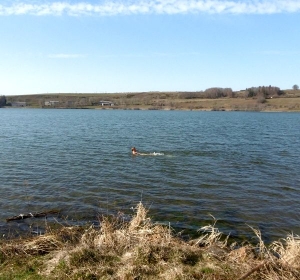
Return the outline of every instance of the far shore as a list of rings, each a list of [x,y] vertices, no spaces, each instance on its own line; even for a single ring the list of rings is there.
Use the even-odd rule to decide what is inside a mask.
[[[201,111],[247,111],[270,112],[300,112],[300,90],[286,90],[277,95],[264,97],[260,96],[247,97],[244,91],[235,92],[230,96],[215,98],[204,98],[204,93],[200,92],[191,93],[181,92],[152,92],[130,93],[117,93],[95,94],[88,93],[72,94],[63,93],[57,94],[18,95],[14,96],[6,96],[7,103],[6,108],[16,107],[19,108],[41,108],[45,109],[49,108],[66,109],[102,109],[141,110],[178,110]]]

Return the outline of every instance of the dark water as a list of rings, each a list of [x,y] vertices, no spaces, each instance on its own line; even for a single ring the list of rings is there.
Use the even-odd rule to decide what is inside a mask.
[[[267,241],[284,237],[292,231],[300,235],[300,113],[206,112],[180,111],[66,110],[14,109],[1,109],[0,154],[0,230],[2,234],[15,231],[23,232],[32,229],[38,230],[38,219],[30,219],[19,222],[6,223],[4,219],[21,213],[40,212],[55,208],[62,209],[62,216],[57,218],[72,223],[96,221],[99,214],[123,212],[127,215],[132,214],[132,209],[141,199],[150,212],[153,220],[166,223],[179,230],[184,229],[194,231],[212,221],[211,214],[218,220],[217,226],[220,230],[233,236],[254,236],[248,225],[259,228]],[[142,152],[149,153],[156,152],[164,155],[134,157],[129,153],[132,145]]]

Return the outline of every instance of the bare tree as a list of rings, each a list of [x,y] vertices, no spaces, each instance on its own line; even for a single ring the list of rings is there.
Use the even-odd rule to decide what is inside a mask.
[[[233,97],[233,92],[231,88],[220,88],[214,87],[216,88],[209,88],[204,91],[204,94],[205,98],[212,98],[212,99],[224,97]]]
[[[299,90],[299,86],[296,84],[294,85],[293,86],[293,90]]]
[[[267,98],[275,96],[279,96],[285,93],[278,87],[268,86],[269,87],[264,86],[260,86],[258,87],[254,87],[248,88],[246,89],[246,93],[247,97],[262,97]]]

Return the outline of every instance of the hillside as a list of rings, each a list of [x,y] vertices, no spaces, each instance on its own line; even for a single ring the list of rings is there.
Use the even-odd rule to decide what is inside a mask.
[[[259,95],[249,97],[249,91],[245,90],[243,91],[233,92],[229,95],[220,95],[217,97],[208,92],[148,92],[126,93],[107,93],[103,94],[91,93],[84,93],[72,94],[72,93],[24,95],[6,96],[7,101],[7,105],[16,105],[15,102],[26,102],[26,107],[37,108],[64,108],[115,109],[168,110],[196,110],[219,111],[300,111],[300,90],[283,90],[280,94],[268,95]],[[113,105],[101,105],[99,101],[110,101]]]

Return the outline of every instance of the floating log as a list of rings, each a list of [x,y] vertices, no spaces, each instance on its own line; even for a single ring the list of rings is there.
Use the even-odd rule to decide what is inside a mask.
[[[35,217],[36,218],[41,217],[45,217],[49,215],[54,215],[59,213],[61,211],[57,210],[50,210],[50,211],[35,213],[22,214],[8,218],[7,217],[6,222],[8,222],[18,220],[23,220],[23,219]]]

